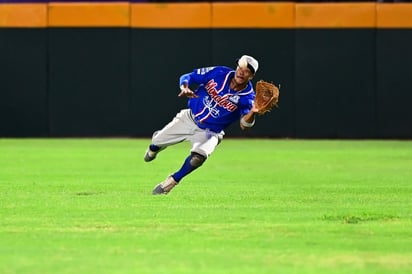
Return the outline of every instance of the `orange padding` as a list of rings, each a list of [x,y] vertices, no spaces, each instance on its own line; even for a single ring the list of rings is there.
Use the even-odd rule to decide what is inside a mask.
[[[202,2],[182,3],[151,3],[103,2],[65,3],[54,2],[41,4],[0,4],[0,27],[122,27],[145,28],[281,28],[412,28],[412,4],[406,3],[305,3],[281,2],[249,2],[225,3],[221,2],[209,3]]]
[[[167,3],[160,3],[156,4],[150,3],[141,3],[137,4],[131,4],[131,27],[154,28],[210,28],[212,24],[211,5],[207,3],[175,3],[171,4]]]
[[[47,4],[0,4],[0,27],[47,27]]]
[[[294,27],[294,13],[295,3],[254,3],[238,3],[234,5],[230,3],[216,3],[212,4],[212,26],[215,28],[235,28],[239,27],[254,28],[290,28]]]
[[[377,28],[412,28],[412,4],[402,3],[391,4],[389,3],[384,3],[377,5]]]
[[[341,27],[350,28],[372,28],[376,26],[376,3],[327,3],[322,5],[306,4],[300,4],[296,5],[296,14],[295,27],[302,28],[343,28]]]
[[[126,2],[122,3],[48,3],[48,24],[52,27],[64,27],[68,26],[78,27],[87,26],[96,27],[103,26],[124,27],[128,27],[130,24],[130,4]]]

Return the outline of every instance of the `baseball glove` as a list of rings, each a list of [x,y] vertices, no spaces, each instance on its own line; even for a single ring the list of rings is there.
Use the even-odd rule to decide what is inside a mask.
[[[258,112],[258,114],[262,115],[267,112],[271,110],[274,106],[279,106],[277,105],[279,98],[279,88],[273,84],[265,81],[261,80],[256,83],[255,92],[256,92],[255,97],[255,108],[257,108]]]

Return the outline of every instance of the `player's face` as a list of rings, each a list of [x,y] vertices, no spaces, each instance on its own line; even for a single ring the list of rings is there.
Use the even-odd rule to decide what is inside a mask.
[[[247,68],[243,68],[238,66],[235,73],[235,77],[234,78],[237,84],[240,85],[247,83],[248,81],[252,79],[253,75],[251,71]]]

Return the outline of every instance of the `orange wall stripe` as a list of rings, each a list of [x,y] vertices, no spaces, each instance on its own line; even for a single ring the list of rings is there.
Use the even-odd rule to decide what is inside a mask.
[[[282,2],[249,2],[227,3],[220,2],[208,3],[203,2],[179,3],[165,3],[93,2],[73,3],[51,2],[36,4],[19,3],[9,4],[0,3],[0,28],[15,27],[121,27],[144,28],[158,28],[162,29],[173,28],[307,28],[412,28],[412,3],[375,3],[371,2],[357,3],[304,3]]]
[[[176,3],[172,4],[168,3],[157,4],[147,3],[138,3],[134,4],[131,4],[131,27],[150,28],[209,28],[212,26],[211,21],[211,5],[207,3]]]
[[[238,3],[235,5],[232,3],[213,3],[212,6],[213,10],[212,15],[212,26],[215,28],[293,28],[295,23],[294,20],[295,3]]]
[[[319,4],[313,3],[311,4],[296,4],[296,22],[295,27],[298,28],[372,28],[376,26],[376,3],[331,3]]]
[[[49,26],[54,27],[104,27],[108,26],[113,27],[127,27],[130,25],[129,18],[130,18],[129,9],[130,4],[126,2],[117,2],[115,3],[49,3],[48,14]]]
[[[398,3],[394,4],[386,3],[385,4],[381,4],[377,6],[377,18],[378,16],[377,25],[378,28],[412,28],[412,4]]]
[[[47,27],[47,4],[0,4],[0,27]]]

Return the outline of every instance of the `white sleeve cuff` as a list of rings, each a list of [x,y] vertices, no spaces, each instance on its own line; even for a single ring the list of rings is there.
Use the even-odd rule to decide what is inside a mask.
[[[254,126],[255,122],[255,120],[252,120],[254,121],[250,123],[245,121],[243,117],[242,117],[240,121],[240,122],[244,127],[248,127],[249,128]]]

